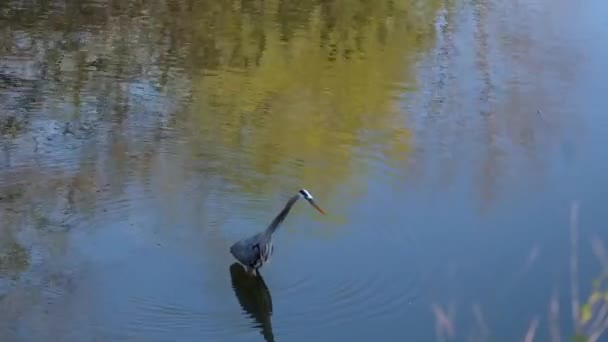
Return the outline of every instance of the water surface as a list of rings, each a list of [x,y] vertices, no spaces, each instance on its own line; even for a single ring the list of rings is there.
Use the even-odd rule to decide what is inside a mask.
[[[0,336],[3,341],[92,340],[324,341],[389,339],[393,340],[517,341],[532,330],[538,340],[548,340],[556,330],[563,339],[572,335],[570,259],[571,249],[570,213],[573,202],[579,205],[577,284],[583,302],[601,268],[589,241],[606,240],[604,202],[608,156],[604,151],[608,122],[603,112],[607,101],[602,91],[608,50],[598,38],[607,35],[606,6],[598,0],[580,4],[544,1],[240,1],[225,2],[170,0],[157,2],[115,1],[8,1],[1,5],[0,99]],[[232,242],[264,229],[287,199],[304,186],[329,214],[324,217],[299,202],[275,236],[275,254],[259,280],[246,277],[227,251]]]

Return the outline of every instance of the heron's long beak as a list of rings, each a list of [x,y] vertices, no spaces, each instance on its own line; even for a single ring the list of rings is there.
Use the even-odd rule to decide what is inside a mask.
[[[325,212],[314,202],[315,201],[311,199],[307,201],[316,209],[321,213],[324,215],[325,215]]]

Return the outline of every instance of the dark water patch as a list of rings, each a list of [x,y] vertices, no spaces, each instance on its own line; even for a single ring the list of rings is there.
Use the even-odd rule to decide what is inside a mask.
[[[237,298],[244,312],[250,316],[254,327],[258,328],[266,341],[274,341],[274,335],[272,327],[272,320],[271,316],[273,311],[272,298],[271,294],[262,276],[253,277],[245,271],[245,269],[239,263],[233,263],[230,267],[231,282]]]
[[[19,272],[22,271],[28,267],[30,263],[29,257],[29,253],[27,249],[16,241],[6,241],[3,239],[2,245],[0,249],[0,273],[5,275],[10,274],[14,275]]]

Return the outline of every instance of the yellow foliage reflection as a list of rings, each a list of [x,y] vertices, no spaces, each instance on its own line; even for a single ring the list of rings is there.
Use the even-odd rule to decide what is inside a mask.
[[[205,51],[214,50],[213,59],[219,63],[198,72],[192,79],[193,99],[189,122],[197,122],[193,126],[194,148],[213,154],[213,158],[231,166],[225,177],[250,191],[259,192],[270,187],[297,187],[304,184],[314,186],[317,193],[339,180],[343,181],[361,164],[356,164],[355,153],[380,153],[391,159],[404,160],[410,149],[410,133],[397,106],[396,95],[406,87],[415,87],[415,76],[411,68],[416,56],[429,47],[433,40],[433,17],[441,2],[403,1],[347,1],[286,3],[282,1],[250,2],[244,5],[222,6],[210,19],[207,13],[194,14],[198,29],[193,35],[206,44]],[[211,47],[205,37],[210,35],[216,37]],[[279,180],[272,176],[279,173],[288,177]]]

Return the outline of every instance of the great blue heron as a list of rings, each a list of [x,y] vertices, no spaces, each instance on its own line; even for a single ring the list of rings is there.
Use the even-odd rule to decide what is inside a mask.
[[[315,203],[311,194],[305,189],[300,189],[297,194],[290,198],[284,207],[265,230],[254,235],[236,242],[230,248],[230,252],[245,268],[248,273],[256,275],[259,274],[259,269],[268,261],[272,254],[273,250],[272,235],[287,216],[293,205],[301,198],[305,199],[316,209],[323,214],[325,214],[323,210]]]

